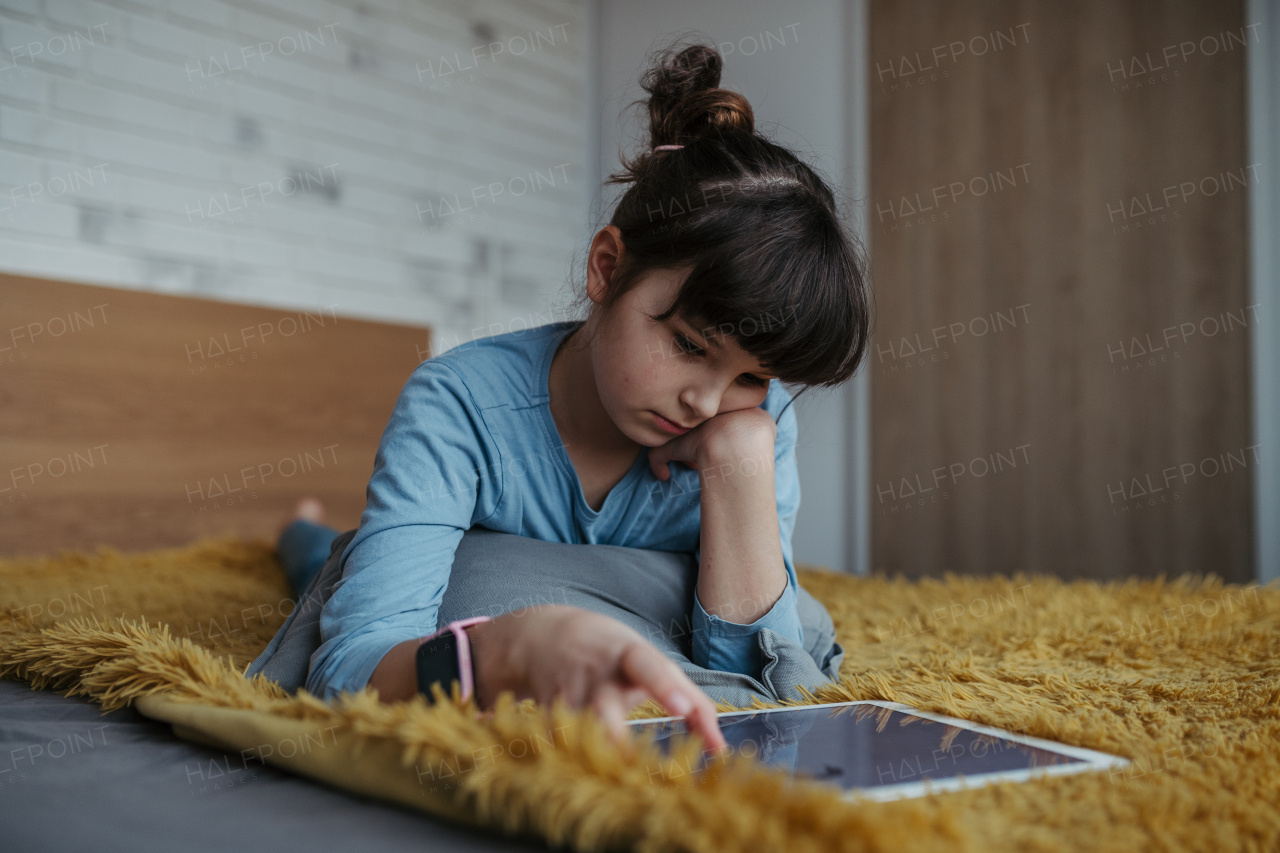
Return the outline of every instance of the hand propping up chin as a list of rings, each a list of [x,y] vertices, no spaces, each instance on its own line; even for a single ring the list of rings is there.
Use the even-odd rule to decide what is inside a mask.
[[[648,458],[653,474],[664,483],[670,476],[668,462],[678,462],[705,473],[712,468],[719,470],[722,465],[743,466],[751,459],[753,470],[761,464],[772,465],[776,435],[776,424],[770,415],[758,406],[721,413],[710,418],[688,432],[674,438],[659,447],[650,448]]]

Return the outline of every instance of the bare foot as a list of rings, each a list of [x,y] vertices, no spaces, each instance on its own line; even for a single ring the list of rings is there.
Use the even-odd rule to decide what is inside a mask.
[[[277,538],[293,521],[301,519],[317,524],[324,524],[325,510],[321,501],[313,497],[302,498],[296,505],[293,515],[281,525],[277,533]]]

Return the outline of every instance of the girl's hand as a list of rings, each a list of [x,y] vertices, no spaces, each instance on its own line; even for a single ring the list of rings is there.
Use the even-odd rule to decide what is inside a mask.
[[[655,477],[665,483],[671,476],[667,463],[677,461],[697,469],[699,478],[700,546],[697,598],[707,614],[740,625],[750,625],[769,612],[785,592],[789,580],[782,551],[777,506],[775,467],[776,424],[768,412],[758,407],[723,412],[661,446],[649,450],[648,458]]]
[[[500,692],[513,691],[516,699],[533,698],[541,705],[549,705],[557,695],[574,708],[589,706],[595,710],[616,741],[625,736],[627,713],[650,696],[675,716],[684,717],[690,731],[701,735],[706,749],[719,749],[727,745],[719,729],[716,706],[674,663],[633,629],[608,616],[565,605],[541,605],[519,610],[467,628],[472,647],[477,701],[482,708],[492,707]]]
[[[664,483],[670,478],[669,462],[679,462],[705,473],[722,465],[741,466],[747,458],[756,463],[765,461],[772,462],[776,435],[776,424],[770,415],[759,407],[726,412],[713,416],[685,434],[673,438],[665,444],[649,450],[648,459],[654,475]]]

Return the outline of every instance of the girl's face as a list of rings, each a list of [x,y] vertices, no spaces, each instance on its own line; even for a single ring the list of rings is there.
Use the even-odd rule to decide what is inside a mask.
[[[649,273],[607,309],[601,309],[591,341],[591,357],[597,391],[606,412],[625,435],[642,446],[657,447],[722,413],[759,406],[764,401],[772,374],[764,371],[756,359],[741,348],[732,338],[674,316],[662,322],[650,318],[665,311],[675,297],[688,270],[659,270]]]

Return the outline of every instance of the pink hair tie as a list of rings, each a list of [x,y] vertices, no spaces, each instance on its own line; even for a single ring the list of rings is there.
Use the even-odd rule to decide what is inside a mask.
[[[674,150],[678,150],[682,149],[685,145],[660,145],[653,149],[654,152],[661,151]]]

